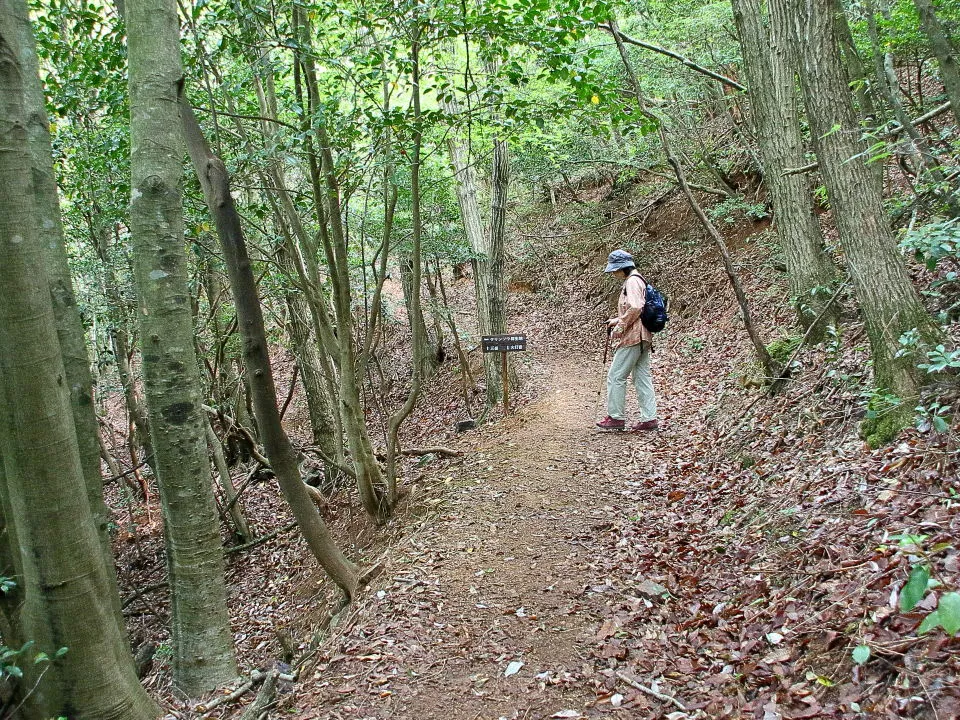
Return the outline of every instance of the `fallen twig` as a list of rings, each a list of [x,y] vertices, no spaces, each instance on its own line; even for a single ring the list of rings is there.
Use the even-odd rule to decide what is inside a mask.
[[[656,691],[651,688],[641,684],[621,672],[617,672],[617,677],[630,686],[664,702],[668,702],[673,704],[680,710],[686,712],[687,708],[679,701],[673,697]]]
[[[297,526],[297,522],[294,521],[277,529],[272,532],[243,544],[229,548],[224,551],[224,555],[234,553],[249,549],[266,542],[276,537],[281,534],[290,530]]]
[[[264,711],[271,705],[276,689],[276,685],[279,674],[277,670],[272,670],[264,677],[263,684],[254,701],[243,713],[240,717],[240,720],[257,720]]]

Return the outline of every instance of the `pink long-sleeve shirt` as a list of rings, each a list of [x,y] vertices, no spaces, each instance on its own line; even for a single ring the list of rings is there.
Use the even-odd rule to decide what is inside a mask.
[[[614,348],[631,346],[644,342],[652,344],[652,334],[646,329],[641,321],[641,314],[645,303],[646,283],[638,271],[633,270],[624,282],[618,302],[618,318],[612,336],[612,343]]]

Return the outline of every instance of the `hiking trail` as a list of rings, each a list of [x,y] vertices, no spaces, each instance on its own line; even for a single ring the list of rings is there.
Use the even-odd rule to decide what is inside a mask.
[[[423,484],[451,485],[446,493],[427,492],[435,511],[410,528],[386,554],[387,569],[331,643],[327,661],[318,668],[315,711],[300,713],[299,718],[342,717],[444,718],[579,717],[585,705],[597,701],[578,681],[592,661],[590,657],[611,587],[595,576],[600,536],[613,525],[613,511],[637,480],[628,478],[632,469],[652,466],[652,450],[677,441],[670,421],[660,433],[598,433],[593,427],[599,407],[600,357],[548,357],[542,396],[505,420],[466,439],[462,464],[425,475]],[[636,398],[628,396],[628,411],[635,410]]]

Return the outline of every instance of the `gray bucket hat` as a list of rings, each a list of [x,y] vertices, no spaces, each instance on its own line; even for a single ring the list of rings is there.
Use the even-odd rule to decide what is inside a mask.
[[[608,262],[604,272],[608,273],[635,267],[635,264],[632,255],[626,251],[621,249],[616,249],[608,257]]]

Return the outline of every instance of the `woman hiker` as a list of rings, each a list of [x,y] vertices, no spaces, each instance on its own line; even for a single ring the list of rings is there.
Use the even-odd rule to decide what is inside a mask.
[[[610,254],[604,273],[619,272],[624,280],[618,303],[618,317],[608,320],[608,327],[615,352],[607,378],[607,417],[596,424],[599,429],[605,431],[621,431],[625,429],[625,406],[627,379],[632,375],[640,407],[640,419],[630,430],[635,431],[657,430],[658,426],[656,404],[651,372],[652,335],[641,321],[641,314],[644,306],[646,293],[646,282],[636,269],[632,255],[619,248]]]

